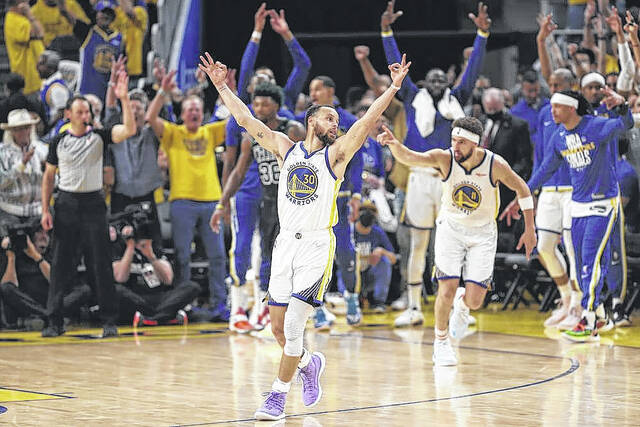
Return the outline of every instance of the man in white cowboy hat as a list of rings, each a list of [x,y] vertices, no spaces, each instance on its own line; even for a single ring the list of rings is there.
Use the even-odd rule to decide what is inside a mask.
[[[39,122],[39,118],[35,118],[25,109],[17,109],[10,112],[6,123],[0,124],[0,128],[5,130],[3,142],[0,146],[0,223],[15,223],[26,218],[39,217],[41,213],[41,188],[43,172],[42,166],[46,159],[48,147],[36,138],[34,130],[34,125]]]

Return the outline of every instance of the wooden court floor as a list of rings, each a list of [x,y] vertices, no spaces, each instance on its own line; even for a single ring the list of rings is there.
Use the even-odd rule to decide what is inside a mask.
[[[478,326],[457,347],[460,363],[457,367],[434,369],[431,360],[433,336],[432,305],[426,307],[427,327],[399,330],[388,327],[394,315],[366,315],[363,327],[352,328],[340,321],[329,334],[307,330],[308,347],[325,352],[328,364],[322,380],[324,396],[315,408],[304,408],[301,399],[301,385],[294,383],[287,402],[287,419],[280,423],[253,421],[253,413],[263,400],[261,393],[268,391],[276,371],[281,349],[267,336],[259,337],[231,335],[222,324],[145,328],[133,334],[131,328],[122,328],[120,338],[101,340],[94,337],[100,330],[71,330],[62,338],[43,340],[35,333],[0,332],[0,425],[35,426],[108,426],[133,425],[156,426],[197,426],[218,425],[241,426],[364,426],[483,425],[553,426],[640,425],[640,327],[627,328],[605,336],[599,344],[571,344],[560,339],[557,333],[539,328],[546,315],[524,309],[513,312],[484,311],[477,314]]]

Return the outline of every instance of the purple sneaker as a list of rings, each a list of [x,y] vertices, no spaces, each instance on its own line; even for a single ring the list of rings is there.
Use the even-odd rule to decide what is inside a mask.
[[[258,420],[279,420],[285,418],[284,408],[286,400],[286,393],[282,393],[274,391],[271,391],[267,397],[261,408],[260,408],[255,412],[254,417]]]
[[[314,407],[320,400],[322,396],[322,388],[320,384],[320,377],[323,373],[326,364],[325,357],[321,352],[314,352],[308,365],[304,369],[300,369],[299,374],[303,383],[303,402],[306,407]]]

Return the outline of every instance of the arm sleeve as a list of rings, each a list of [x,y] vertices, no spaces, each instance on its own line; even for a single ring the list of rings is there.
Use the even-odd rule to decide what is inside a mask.
[[[475,85],[475,83],[481,70],[486,52],[487,38],[478,34],[475,39],[472,52],[465,70],[459,85],[452,89],[452,94],[459,100],[461,105],[465,105],[469,98]]]
[[[9,22],[13,25],[7,25],[5,28],[6,39],[15,41],[25,46],[29,41],[31,37],[31,25],[29,21],[25,19],[24,22],[20,21],[12,20]]]
[[[55,166],[59,165],[58,164],[58,161],[57,148],[59,141],[62,137],[64,133],[63,134],[59,134],[55,136],[53,140],[49,143],[49,148],[47,157],[46,162]]]
[[[377,233],[378,233],[380,242],[382,247],[387,250],[391,252],[395,253],[395,250],[388,237],[386,233],[379,226],[375,226]]]
[[[351,185],[351,189],[352,193],[361,193],[362,187],[362,175],[363,167],[362,152],[362,148],[355,153],[349,164],[349,182]]]
[[[112,144],[111,128],[107,128],[103,129],[95,129],[94,132],[98,134],[103,140],[105,146]]]
[[[633,88],[633,81],[635,74],[635,64],[633,58],[632,58],[630,49],[627,43],[618,44],[618,51],[620,62],[620,73],[616,85],[616,90],[624,92],[630,92]]]
[[[554,142],[553,147],[546,151],[546,154],[542,163],[529,180],[527,184],[532,192],[536,190],[544,183],[549,180],[564,161],[560,154],[557,150]],[[558,137],[558,133],[555,133],[553,137],[552,136],[553,142]]]
[[[173,142],[175,132],[177,128],[175,124],[170,122],[164,121],[164,128],[162,137],[160,141],[160,148],[166,152],[167,152],[171,145],[172,140]]]
[[[388,64],[399,63],[401,60],[401,56],[397,44],[393,35],[382,37],[383,46]],[[411,103],[418,92],[418,89],[408,74],[403,81],[401,88],[397,93],[397,96],[406,103]]]
[[[633,117],[628,107],[625,107],[627,111],[616,118],[605,120],[603,125],[597,133],[596,140],[601,143],[609,143],[617,137],[633,127]]]
[[[287,47],[293,59],[293,68],[290,74],[284,89],[284,104],[288,107],[290,111],[294,111],[298,95],[301,93],[304,84],[309,74],[311,67],[311,61],[307,54],[299,43],[295,37],[291,41],[287,43]]]
[[[91,26],[87,24],[80,20],[76,20],[76,22],[73,29],[73,32],[76,37],[81,44],[84,44],[85,41],[90,32]]]
[[[259,48],[259,43],[249,40],[242,57],[238,79],[238,96],[243,102],[247,103],[250,101],[247,89],[250,80],[253,74]]]

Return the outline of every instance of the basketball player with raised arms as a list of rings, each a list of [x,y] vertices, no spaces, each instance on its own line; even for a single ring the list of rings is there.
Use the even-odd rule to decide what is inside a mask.
[[[389,66],[392,84],[370,107],[363,117],[356,122],[345,135],[338,138],[338,115],[333,105],[313,105],[305,115],[306,136],[304,141],[294,142],[284,134],[273,130],[252,115],[249,109],[225,84],[227,67],[206,53],[199,66],[210,78],[225,104],[239,124],[263,147],[274,154],[280,166],[277,201],[279,222],[281,229],[273,247],[271,276],[268,293],[272,332],[283,349],[278,375],[267,398],[254,415],[258,420],[276,420],[284,418],[285,401],[294,375],[298,369],[303,383],[303,403],[310,407],[318,403],[322,395],[319,379],[325,368],[325,358],[319,351],[312,354],[303,347],[303,336],[306,323],[314,308],[322,304],[324,293],[331,277],[335,250],[335,238],[332,228],[338,220],[336,198],[348,163],[364,142],[369,131],[388,106],[401,85],[411,63],[407,63],[404,54],[401,62]]]
[[[439,285],[435,307],[435,335],[433,361],[436,366],[452,366],[457,364],[457,357],[449,338],[449,334],[456,339],[463,338],[468,325],[469,310],[480,308],[492,279],[497,242],[497,231],[496,218],[500,204],[498,184],[502,183],[516,193],[525,216],[525,228],[518,245],[518,249],[525,245],[527,258],[536,246],[533,210],[533,199],[525,181],[515,173],[503,158],[486,149],[477,147],[484,130],[479,120],[463,116],[452,123],[451,149],[434,149],[424,152],[413,151],[400,143],[385,126],[384,133],[378,135],[378,142],[389,147],[394,158],[410,167],[431,167],[438,170],[443,182],[442,206],[436,222],[435,253],[435,275]],[[465,283],[465,287],[458,287],[461,277]],[[453,314],[448,318],[453,305]]]

